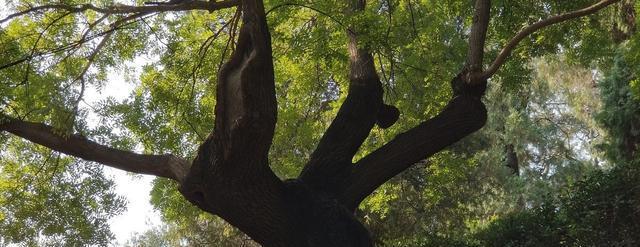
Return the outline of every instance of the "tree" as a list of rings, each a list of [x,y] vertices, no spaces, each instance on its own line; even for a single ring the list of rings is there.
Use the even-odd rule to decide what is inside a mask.
[[[545,198],[542,203],[524,211],[509,214],[493,222],[474,236],[484,246],[537,246],[544,245],[559,246],[633,246],[640,242],[639,236],[640,230],[636,223],[640,216],[638,209],[638,189],[637,182],[640,174],[637,159],[634,155],[633,142],[634,135],[628,131],[633,128],[630,124],[637,116],[636,100],[630,97],[629,83],[636,73],[626,64],[621,56],[616,56],[613,64],[598,84],[601,94],[602,108],[595,117],[610,132],[609,143],[603,146],[612,168],[603,170],[594,170],[579,180]],[[629,142],[633,145],[623,145]]]
[[[16,26],[24,25],[42,29],[34,35],[19,37],[9,32],[4,38],[8,60],[1,65],[3,80],[11,82],[2,88],[3,111],[0,130],[68,155],[135,173],[148,174],[175,180],[183,197],[202,210],[221,217],[264,246],[373,246],[369,233],[353,214],[360,203],[386,181],[483,127],[487,119],[487,112],[482,100],[488,82],[498,71],[519,43],[543,28],[569,20],[593,14],[622,0],[604,0],[588,5],[585,0],[562,4],[534,2],[543,16],[508,39],[501,50],[485,45],[490,24],[492,4],[490,0],[478,0],[469,8],[475,11],[472,20],[449,20],[468,39],[466,56],[456,63],[464,64],[451,80],[450,99],[435,116],[416,125],[367,154],[357,153],[375,127],[388,128],[398,120],[399,108],[384,103],[383,83],[377,71],[384,69],[384,62],[376,62],[372,52],[376,47],[373,14],[390,12],[394,5],[383,1],[375,8],[360,0],[343,3],[326,2],[321,7],[335,9],[330,14],[318,8],[300,3],[275,3],[271,10],[294,6],[307,8],[326,16],[343,29],[348,51],[348,89],[335,117],[308,158],[298,177],[282,181],[269,166],[269,152],[275,133],[277,112],[274,53],[263,0],[226,0],[222,1],[186,1],[137,6],[103,3],[96,5],[85,3],[41,3],[23,8],[0,22]],[[203,128],[210,134],[202,139],[192,160],[177,154],[142,154],[124,150],[133,148],[132,143],[102,143],[85,137],[86,128],[79,105],[87,85],[103,79],[107,66],[119,64],[118,59],[134,57],[149,35],[162,35],[144,20],[151,15],[181,11],[223,11],[235,6],[237,10],[230,21],[220,21],[226,27],[210,36],[199,50],[199,56],[206,53],[222,30],[227,30],[232,50],[229,60],[217,71],[214,63],[202,58],[176,57],[165,65],[180,67],[180,63],[196,63],[192,72],[193,82],[186,97],[172,95],[172,84],[167,84],[164,93],[167,99],[190,102],[203,101],[181,115],[194,114],[211,115],[207,95],[213,91],[196,84],[199,72],[215,78],[215,125],[195,125],[185,120],[197,136]],[[166,119],[163,110],[152,111],[139,126],[127,130],[167,140],[165,146],[178,146],[179,137],[169,138],[162,125],[174,120]],[[52,87],[57,92],[46,101],[39,101],[30,89],[41,84],[40,93]],[[42,115],[29,116],[34,102],[51,108]],[[127,28],[134,22],[150,26],[148,33],[137,33],[139,29]],[[322,95],[323,103],[330,104],[338,98],[335,91]],[[153,101],[153,97],[142,94],[132,106],[146,106],[145,101]],[[495,16],[506,15],[509,3],[499,2]],[[485,50],[492,50],[493,61],[485,67]],[[170,30],[179,26],[168,17],[163,28]],[[141,125],[158,126],[158,130],[145,133]],[[34,22],[32,17],[43,12],[42,22]],[[112,49],[109,57],[99,56],[104,49]],[[170,81],[170,75],[161,75],[159,81]],[[398,82],[392,77],[385,79],[389,85]],[[154,149],[142,139],[147,151]],[[166,51],[178,48],[171,42]],[[129,41],[132,36],[141,36],[138,41]],[[125,124],[132,119],[126,115],[122,120]],[[111,107],[112,114],[118,113],[118,107]],[[75,35],[51,35],[52,32]],[[24,48],[22,42],[29,44],[31,48]],[[396,61],[389,59],[391,69]],[[404,12],[413,16],[413,10]],[[222,49],[223,58],[228,49]],[[168,41],[160,36],[159,42]],[[15,32],[18,26],[8,30]]]
[[[626,61],[621,57],[617,57],[608,75],[599,85],[602,97],[604,111],[599,114],[598,118],[603,126],[607,129],[611,137],[610,143],[605,144],[605,149],[610,156],[611,160],[622,163],[627,162],[631,162],[638,157],[639,140],[640,133],[637,121],[640,116],[639,103],[637,96],[632,95],[631,82],[638,79],[634,68],[628,65]]]

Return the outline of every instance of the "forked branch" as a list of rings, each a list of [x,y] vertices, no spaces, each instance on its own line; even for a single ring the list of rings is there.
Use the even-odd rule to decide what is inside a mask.
[[[294,240],[289,236],[294,230],[287,215],[288,209],[284,192],[284,184],[269,167],[268,155],[275,129],[277,109],[275,94],[275,83],[270,36],[262,1],[258,0],[242,0],[242,25],[239,33],[237,45],[231,57],[218,74],[218,81],[216,93],[215,121],[214,130],[200,147],[190,172],[179,190],[190,201],[204,210],[218,215],[265,246],[302,246],[298,244],[282,244],[282,241],[289,242]]]
[[[518,43],[528,35],[544,27],[564,21],[594,13],[621,0],[604,0],[583,9],[552,17],[536,23],[524,29],[515,36],[504,48],[488,70],[480,73],[477,66],[481,66],[487,25],[489,21],[490,0],[476,0],[476,14],[471,36],[467,64],[462,72],[452,80],[453,97],[445,109],[435,117],[426,121],[404,133],[399,135],[383,146],[368,155],[356,163],[348,183],[342,192],[340,200],[350,209],[355,209],[363,199],[388,180],[405,170],[412,165],[440,151],[481,128],[485,124],[487,116],[485,107],[481,100],[486,87],[487,79],[493,75]]]
[[[83,33],[80,38],[69,43],[61,45],[45,51],[40,51],[36,49],[39,40],[44,36],[47,29],[39,33],[39,37],[28,55],[6,64],[0,64],[0,70],[15,66],[25,62],[29,62],[35,58],[63,52],[68,52],[65,56],[61,58],[60,62],[65,60],[73,55],[81,46],[86,44],[95,39],[103,37],[97,46],[87,59],[90,66],[95,59],[95,58],[109,40],[113,33],[122,28],[134,22],[135,18],[142,18],[150,13],[136,13],[130,15],[124,16],[110,24],[107,30],[97,32],[93,32],[97,25],[106,19],[110,15],[106,14],[95,22],[91,23]],[[76,81],[83,77],[87,72],[89,68],[85,67],[78,77],[74,80]],[[69,13],[65,13],[63,16],[69,15]],[[51,23],[47,25],[54,25]]]
[[[486,110],[479,98],[467,95],[460,95],[451,100],[446,109],[435,117],[426,121],[404,133],[398,135],[392,140],[356,163],[349,184],[342,193],[341,200],[347,208],[355,209],[363,199],[388,180],[420,161],[429,157],[481,128],[486,122]]]

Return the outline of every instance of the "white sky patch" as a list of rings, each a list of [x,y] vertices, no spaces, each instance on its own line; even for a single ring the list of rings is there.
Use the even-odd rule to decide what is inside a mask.
[[[1,20],[5,18],[9,15],[8,10],[8,4],[6,1],[2,0],[0,2],[0,20]],[[3,28],[7,26],[8,22],[7,22],[0,24],[0,28]]]
[[[151,182],[154,177],[145,175],[132,176],[123,171],[111,168],[107,168],[104,173],[116,181],[116,193],[125,197],[128,202],[126,211],[122,214],[111,219],[109,222],[111,230],[116,236],[116,241],[111,245],[116,246],[122,246],[133,234],[137,232],[141,233],[149,229],[154,225],[159,225],[161,221],[159,214],[155,211],[149,202],[150,198],[149,193],[152,187]]]
[[[134,234],[138,232],[141,233],[149,229],[153,226],[161,223],[159,213],[155,211],[150,203],[150,191],[152,187],[151,183],[154,177],[145,175],[137,175],[133,176],[127,172],[109,167],[105,167],[105,174],[110,178],[114,180],[116,184],[116,193],[126,198],[127,202],[127,208],[124,213],[111,219],[109,223],[111,227],[111,231],[115,234],[116,242],[112,243],[112,246],[122,246]],[[121,71],[109,71],[107,83],[99,90],[94,86],[88,86],[84,96],[84,103],[90,105],[95,108],[98,104],[97,103],[109,97],[121,101],[127,98],[132,93],[134,86],[125,79],[126,74]],[[127,64],[127,66],[133,66],[137,73],[141,67],[144,63],[142,59],[137,59],[133,64]],[[88,122],[89,126],[97,124],[98,117],[94,114],[90,113],[88,117]]]

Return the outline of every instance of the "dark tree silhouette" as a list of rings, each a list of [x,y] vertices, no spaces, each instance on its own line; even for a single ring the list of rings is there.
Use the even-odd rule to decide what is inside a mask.
[[[213,11],[237,6],[242,11],[242,21],[236,50],[218,75],[215,127],[200,147],[196,159],[190,161],[171,155],[143,155],[111,148],[89,140],[80,135],[60,136],[50,127],[41,123],[33,123],[6,116],[0,122],[0,129],[60,152],[131,172],[149,174],[172,179],[180,184],[180,192],[192,203],[207,212],[220,216],[264,246],[277,247],[374,246],[367,230],[354,216],[353,212],[363,199],[388,180],[418,162],[438,152],[483,127],[487,118],[487,112],[481,100],[489,79],[501,66],[518,43],[533,32],[550,25],[591,14],[621,0],[602,0],[588,7],[542,20],[525,28],[506,44],[495,60],[484,69],[484,50],[491,5],[490,0],[476,0],[466,64],[451,82],[453,95],[445,108],[436,116],[399,135],[354,164],[351,160],[376,123],[382,127],[389,127],[398,119],[398,111],[395,107],[383,104],[383,88],[375,68],[372,54],[367,48],[358,44],[357,30],[347,29],[350,66],[348,95],[299,177],[293,180],[281,181],[269,167],[268,154],[274,134],[277,113],[272,48],[262,0],[227,0],[223,1],[188,1],[178,4],[164,4],[140,6],[116,6],[104,8],[89,4],[77,5],[56,4],[39,6],[11,15],[0,23],[31,12],[55,9],[75,13],[90,10],[105,14],[127,14],[118,21],[123,23],[148,14],[169,11],[206,10]],[[349,12],[361,11],[366,4],[364,0],[349,0]],[[2,66],[7,67],[21,62],[16,61]]]

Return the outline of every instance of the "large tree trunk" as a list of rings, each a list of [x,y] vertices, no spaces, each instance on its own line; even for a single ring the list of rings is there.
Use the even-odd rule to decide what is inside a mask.
[[[376,123],[382,127],[392,126],[398,116],[397,108],[382,103],[383,90],[371,55],[367,48],[358,46],[356,33],[349,29],[350,79],[348,96],[331,125],[325,133],[308,163],[298,179],[280,181],[269,168],[267,156],[273,135],[276,118],[276,104],[270,39],[261,0],[247,0],[242,2],[243,20],[237,48],[231,59],[219,73],[215,127],[213,132],[201,146],[189,174],[182,183],[181,191],[187,199],[204,210],[221,217],[247,234],[263,246],[312,247],[338,246],[353,247],[373,246],[372,240],[364,226],[355,218],[354,211],[358,204],[377,187],[409,166],[433,154],[482,127],[486,119],[486,112],[480,100],[486,81],[467,86],[460,76],[453,80],[454,96],[449,105],[441,114],[409,131],[410,135],[401,135],[356,166],[352,162],[353,157]],[[351,6],[356,10],[364,9],[364,1],[354,0]]]
[[[181,191],[187,199],[207,212],[218,215],[250,236],[263,246],[312,247],[330,246],[363,247],[373,246],[369,233],[354,215],[354,210],[363,198],[389,178],[405,168],[438,151],[481,127],[486,119],[486,113],[478,95],[457,92],[449,107],[439,116],[418,127],[407,141],[402,135],[390,148],[403,147],[401,160],[385,159],[397,157],[392,154],[385,154],[381,157],[374,155],[369,164],[362,164],[361,168],[372,166],[374,174],[359,174],[351,160],[381,115],[392,115],[391,120],[384,123],[387,128],[397,117],[397,109],[382,104],[382,87],[375,69],[372,56],[367,49],[358,47],[356,35],[350,32],[349,47],[351,65],[349,93],[337,116],[325,134],[304,170],[297,180],[280,181],[269,168],[267,154],[270,147],[276,120],[276,106],[270,38],[261,1],[242,1],[243,20],[237,48],[229,61],[220,73],[217,92],[216,118],[214,131],[202,145],[188,175],[182,183]],[[398,168],[382,172],[374,168],[379,165]],[[360,187],[361,179],[374,176],[364,187]],[[416,153],[407,156],[405,152]]]
[[[355,218],[352,213],[339,203],[335,196],[314,189],[300,180],[280,181],[269,168],[267,154],[272,140],[276,117],[276,108],[271,47],[262,1],[242,1],[243,21],[239,37],[238,45],[231,59],[220,72],[217,92],[216,119],[214,131],[201,146],[189,174],[181,186],[181,192],[193,203],[208,212],[218,215],[250,236],[259,243],[265,246],[310,246],[372,246],[367,231]]]

